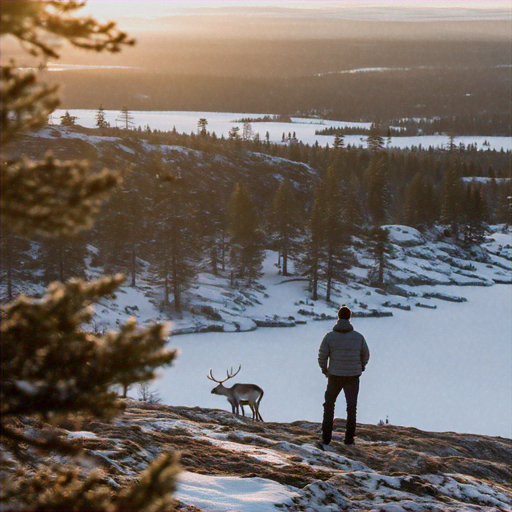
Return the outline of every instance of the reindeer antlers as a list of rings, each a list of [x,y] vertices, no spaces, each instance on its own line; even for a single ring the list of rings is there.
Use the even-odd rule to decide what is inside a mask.
[[[240,364],[238,369],[234,374],[233,371],[233,367],[226,371],[227,376],[226,379],[222,380],[221,381],[214,378],[212,369],[211,368],[208,376],[207,374],[207,378],[219,384],[221,384],[234,377],[240,372],[241,368],[241,364]]]

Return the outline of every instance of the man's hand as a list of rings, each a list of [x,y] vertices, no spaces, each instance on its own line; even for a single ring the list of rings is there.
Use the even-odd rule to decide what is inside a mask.
[[[322,373],[323,373],[325,377],[329,377],[329,374],[327,369],[323,370],[322,369]]]

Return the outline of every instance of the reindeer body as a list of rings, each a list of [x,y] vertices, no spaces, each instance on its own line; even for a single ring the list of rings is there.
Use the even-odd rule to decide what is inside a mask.
[[[241,406],[243,417],[245,414],[243,406],[248,404],[252,412],[253,420],[259,421],[263,421],[263,420],[259,412],[259,405],[264,393],[263,389],[254,384],[243,384],[241,383],[235,384],[231,387],[225,387],[222,383],[229,379],[224,379],[224,381],[218,381],[213,378],[212,372],[210,372],[210,376],[208,378],[219,384],[210,393],[225,396],[232,407],[233,414],[239,415],[240,408]],[[228,371],[228,378],[233,378],[238,372],[231,376]]]

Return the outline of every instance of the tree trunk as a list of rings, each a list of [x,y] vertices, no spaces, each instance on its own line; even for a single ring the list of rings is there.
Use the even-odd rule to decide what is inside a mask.
[[[384,252],[382,249],[379,254],[379,273],[378,280],[380,285],[384,285]]]
[[[221,259],[222,271],[225,271],[225,255],[226,249],[225,234],[225,230],[223,227],[221,234]]]
[[[62,252],[59,252],[58,260],[59,268],[59,279],[62,283],[64,280],[64,265]]]
[[[135,287],[136,283],[136,262],[135,245],[132,245],[131,258],[131,287]]]
[[[13,300],[12,277],[12,250],[10,242],[11,238],[6,236],[3,241],[6,247],[6,253],[7,277],[7,297],[9,302]]]
[[[283,261],[282,268],[282,272],[283,276],[287,276],[289,275],[288,270],[288,252],[286,244],[283,248],[282,261]]]
[[[174,307],[177,312],[181,312],[181,296],[179,287],[178,276],[176,270],[174,270],[173,273],[173,291],[174,303]]]
[[[327,277],[326,298],[326,302],[330,302],[331,300],[332,275],[332,253],[330,253],[328,258],[327,273]]]
[[[168,267],[167,256],[165,256],[164,269],[164,302],[165,306],[169,306],[169,290],[168,271]]]
[[[212,271],[214,276],[218,276],[218,257],[217,248],[214,246],[211,251],[211,257]]]
[[[313,270],[312,289],[312,300],[318,300],[318,270],[316,266]]]

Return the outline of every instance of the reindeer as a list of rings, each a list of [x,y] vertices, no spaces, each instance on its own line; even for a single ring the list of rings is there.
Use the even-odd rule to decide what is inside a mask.
[[[232,407],[233,414],[239,415],[239,409],[241,406],[243,416],[245,416],[243,405],[249,405],[253,415],[252,420],[264,422],[259,412],[259,405],[263,396],[264,392],[260,387],[254,384],[242,384],[238,383],[229,388],[225,387],[223,383],[237,375],[241,369],[241,364],[235,374],[232,368],[227,372],[227,377],[223,380],[218,380],[214,378],[212,368],[207,378],[219,384],[210,392],[214,394],[226,396]]]

